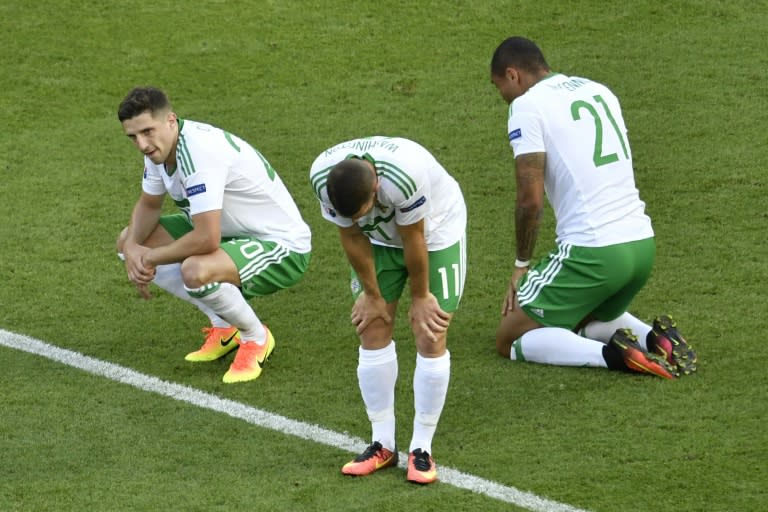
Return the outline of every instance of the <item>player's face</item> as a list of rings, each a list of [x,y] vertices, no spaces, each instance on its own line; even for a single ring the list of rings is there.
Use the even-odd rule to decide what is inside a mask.
[[[366,215],[372,211],[375,205],[376,199],[376,194],[375,189],[369,200],[365,203],[363,205],[357,213],[352,216],[352,220],[356,222],[358,220]]]
[[[357,213],[352,216],[352,220],[356,222],[359,219],[363,217],[372,211],[376,203],[378,186],[379,184],[375,168],[371,163],[365,160],[365,167],[373,174],[374,180],[374,185],[369,200],[365,202]]]
[[[513,68],[508,68],[506,73],[502,77],[491,73],[491,81],[494,84],[504,100],[509,104],[516,98],[522,94],[520,85],[519,74]]]
[[[158,112],[153,116],[150,112],[146,112],[122,122],[124,132],[133,142],[139,151],[146,156],[155,164],[174,163],[175,155],[175,149],[178,133],[177,119],[174,112]]]

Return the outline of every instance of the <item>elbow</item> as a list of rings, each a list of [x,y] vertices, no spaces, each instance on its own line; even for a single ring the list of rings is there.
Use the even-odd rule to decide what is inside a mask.
[[[516,202],[516,208],[519,210],[529,212],[539,212],[543,210],[544,206],[544,202],[543,197],[536,195],[522,195],[517,197]]]
[[[220,234],[216,233],[198,232],[193,231],[194,241],[194,246],[195,248],[194,253],[198,255],[210,254],[214,252],[219,248],[221,241]]]
[[[518,199],[515,210],[516,210],[516,218],[521,219],[535,219],[536,221],[540,220],[543,214],[544,206],[543,202],[534,200],[522,200]]]
[[[199,245],[201,254],[209,254],[215,252],[220,246],[220,238],[206,237]]]

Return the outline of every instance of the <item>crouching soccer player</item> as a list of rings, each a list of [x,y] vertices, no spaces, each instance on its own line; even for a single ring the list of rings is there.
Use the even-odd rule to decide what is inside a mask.
[[[227,383],[255,380],[261,375],[263,365],[274,349],[275,341],[271,331],[259,319],[246,300],[293,286],[301,279],[310,261],[311,234],[285,185],[272,167],[259,152],[239,137],[208,124],[177,118],[164,91],[151,87],[139,87],[130,91],[119,106],[118,117],[125,133],[144,156],[144,174],[141,194],[133,209],[129,225],[118,236],[117,250],[124,260],[129,279],[146,299],[151,297],[147,286],[152,282],[176,296],[197,306],[210,320],[211,326],[203,329],[206,337],[201,349],[187,355],[186,360],[196,362],[217,360],[238,347],[233,363],[222,379]],[[160,215],[166,193],[182,211],[179,215]]]

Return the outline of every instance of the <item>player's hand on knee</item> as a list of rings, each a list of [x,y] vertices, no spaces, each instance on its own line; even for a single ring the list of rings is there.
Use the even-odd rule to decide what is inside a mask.
[[[381,319],[387,324],[391,322],[391,318],[387,309],[387,304],[383,297],[368,294],[364,292],[359,295],[353,306],[351,314],[351,323],[356,326],[356,331],[359,336],[371,323],[377,319]]]
[[[527,267],[521,268],[517,267],[514,271],[509,283],[506,295],[503,304],[501,314],[504,316],[515,310],[516,305],[517,287],[520,280],[526,273],[529,269]]]
[[[438,339],[438,335],[444,333],[447,329],[450,323],[451,316],[442,309],[434,296],[431,293],[424,297],[413,298],[409,313],[409,317],[412,328],[417,336],[421,333],[433,342]]]

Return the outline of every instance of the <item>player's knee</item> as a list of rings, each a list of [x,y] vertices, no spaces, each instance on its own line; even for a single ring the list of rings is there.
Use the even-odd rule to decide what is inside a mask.
[[[511,348],[514,341],[508,334],[499,329],[496,336],[496,348],[497,352],[500,356],[505,358],[509,358],[511,353]]]
[[[125,241],[127,237],[128,229],[126,226],[120,233],[117,238],[116,243],[116,250],[118,254],[122,254],[123,252],[123,248]]]
[[[360,342],[362,348],[368,350],[375,350],[383,348],[389,345],[392,341],[392,336],[393,332],[392,323],[387,323],[379,319],[375,319],[359,336]]]
[[[434,338],[431,338],[427,336],[416,336],[416,348],[418,353],[425,357],[439,357],[444,354],[447,348],[447,340],[445,334],[447,333],[443,333]]]
[[[191,257],[182,262],[181,269],[182,279],[186,287],[191,288],[198,288],[210,282],[209,275],[203,262],[199,258]]]

